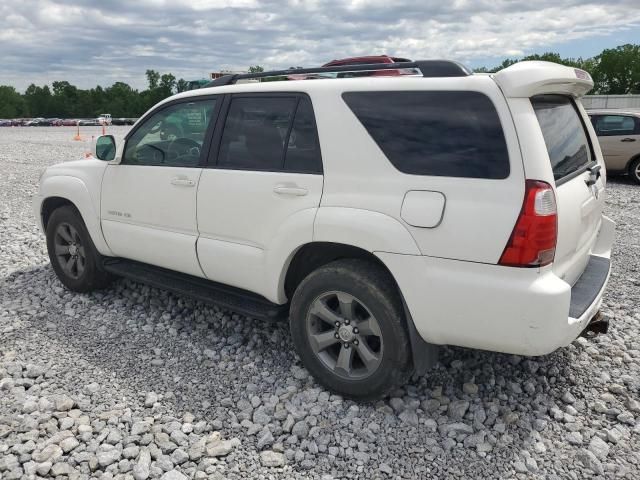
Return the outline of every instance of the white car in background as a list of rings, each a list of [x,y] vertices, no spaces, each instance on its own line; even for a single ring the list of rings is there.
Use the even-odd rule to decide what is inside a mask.
[[[437,345],[449,344],[522,355],[543,355],[569,344],[585,331],[606,331],[607,323],[598,314],[609,273],[614,223],[602,214],[606,182],[604,163],[593,128],[579,100],[594,85],[587,72],[547,62],[522,62],[492,75],[475,75],[453,61],[422,61],[393,64],[346,66],[226,76],[206,88],[175,95],[147,111],[117,147],[112,136],[98,137],[95,158],[48,167],[42,176],[33,207],[44,232],[53,269],[66,287],[80,293],[107,286],[113,276],[123,276],[221,305],[257,317],[288,317],[295,346],[306,368],[326,387],[351,397],[366,399],[382,396],[415,373],[425,373]],[[237,83],[265,76],[408,68],[418,68],[422,75]]]
[[[99,125],[104,126],[110,126],[112,123],[112,119],[111,114],[101,114],[97,119]]]

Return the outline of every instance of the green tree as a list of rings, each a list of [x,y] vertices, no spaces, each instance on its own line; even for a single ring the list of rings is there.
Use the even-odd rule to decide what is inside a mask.
[[[176,83],[176,93],[180,93],[186,91],[187,91],[189,85],[188,84],[189,82],[182,78],[180,78]]]
[[[254,65],[256,66],[250,66],[248,70],[249,73],[259,73],[264,72],[264,68],[263,67],[259,65]]]
[[[0,118],[15,118],[27,116],[25,101],[20,93],[16,91],[14,87],[8,86],[0,86]]]
[[[640,93],[640,45],[627,44],[611,49],[605,49],[600,55],[596,57],[595,75],[601,92],[607,94],[627,94]]]
[[[172,73],[162,74],[161,77],[160,84],[158,88],[160,89],[164,98],[172,95],[176,86],[176,78]]]
[[[48,85],[41,87],[31,84],[27,89],[25,93],[24,98],[29,110],[30,114],[36,116],[50,116],[52,104],[52,96]]]
[[[148,69],[145,74],[147,78],[148,82],[149,89],[152,90],[158,87],[159,85],[160,78],[160,74],[154,70]]]

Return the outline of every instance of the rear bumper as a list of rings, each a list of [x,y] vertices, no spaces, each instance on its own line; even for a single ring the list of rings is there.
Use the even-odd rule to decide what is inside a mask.
[[[544,355],[574,341],[598,312],[609,275],[614,223],[603,215],[601,228],[588,266],[573,287],[553,273],[552,268],[534,269],[515,268],[419,256],[376,253],[393,274],[401,290],[418,332],[426,342],[437,344],[447,344],[524,355]]]

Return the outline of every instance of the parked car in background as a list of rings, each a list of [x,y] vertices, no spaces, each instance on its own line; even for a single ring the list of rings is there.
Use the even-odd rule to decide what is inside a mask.
[[[62,120],[62,125],[65,126],[77,126],[78,124],[78,120],[76,119],[66,119]]]
[[[10,120],[0,119],[0,127],[3,127],[12,126],[12,121]]]
[[[588,112],[600,145],[608,172],[614,174],[628,174],[635,182],[640,184],[640,111],[622,110],[594,110]]]
[[[418,72],[414,69],[404,69],[400,70],[376,70],[352,72],[326,72],[311,74],[291,74],[287,76],[287,80],[299,80],[329,78],[347,78],[373,76],[386,76],[413,75]],[[411,60],[399,57],[393,57],[386,55],[373,56],[353,57],[335,60],[331,61],[321,66],[324,68],[329,67],[338,67],[364,65],[387,64],[402,62],[410,62]]]
[[[323,65],[323,67],[344,66],[379,64],[387,64],[403,62],[409,62],[412,60],[398,57],[393,57],[386,55],[379,55],[377,56],[372,56],[354,57],[336,60],[333,60]],[[365,76],[387,76],[412,75],[416,73],[415,69],[405,69],[401,70],[385,70],[354,72],[342,72],[337,74],[337,78],[347,78]]]
[[[113,118],[112,121],[112,125],[120,126],[127,125],[133,125],[137,119],[133,118]]]
[[[103,125],[108,126],[112,124],[112,119],[111,114],[106,113],[108,114],[101,114],[97,119],[99,125]]]
[[[78,125],[83,126],[100,126],[100,124],[98,120],[96,119],[82,119],[78,121]]]

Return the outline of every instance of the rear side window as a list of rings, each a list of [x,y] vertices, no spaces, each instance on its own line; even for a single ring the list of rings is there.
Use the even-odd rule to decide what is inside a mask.
[[[322,166],[316,124],[311,102],[307,97],[290,96],[262,97],[249,96],[232,98],[222,135],[217,164],[222,167],[247,170],[280,171],[307,173],[322,173]]]
[[[559,180],[581,169],[592,161],[591,147],[580,115],[572,99],[561,95],[542,95],[532,97],[531,102],[541,128],[551,163],[555,180]]]
[[[392,164],[403,173],[422,175],[498,179],[507,178],[510,170],[508,153],[503,131],[496,109],[488,97],[478,92],[464,91],[403,91],[349,92],[343,94],[344,100]]]
[[[314,114],[311,102],[307,97],[302,97],[298,105],[289,137],[288,146],[285,157],[284,170],[289,172],[322,173],[322,166],[319,143]]]
[[[640,134],[640,121],[631,116],[619,115],[599,115],[593,117],[593,123],[598,136],[619,136]]]

